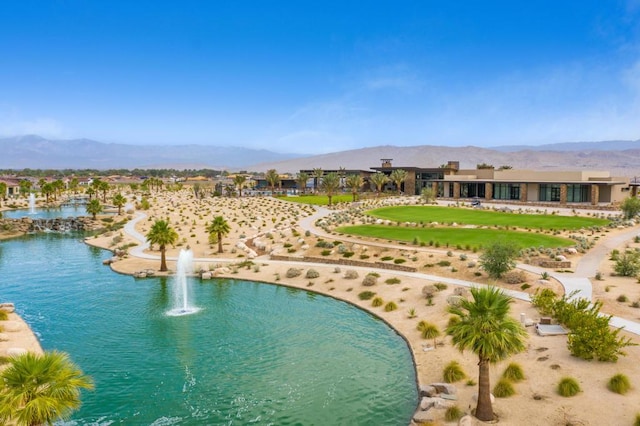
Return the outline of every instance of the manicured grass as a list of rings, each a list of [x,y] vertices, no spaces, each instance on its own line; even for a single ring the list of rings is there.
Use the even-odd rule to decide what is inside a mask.
[[[367,212],[367,214],[377,217],[394,221],[407,222],[425,222],[452,223],[472,225],[493,226],[516,226],[521,228],[571,230],[596,226],[606,226],[610,221],[598,218],[587,217],[534,214],[525,214],[500,212],[451,207],[429,206],[394,206],[375,209]]]
[[[400,226],[376,225],[356,225],[336,228],[339,233],[378,238],[382,239],[412,242],[416,239],[429,246],[429,242],[439,243],[442,248],[446,247],[467,246],[479,248],[497,239],[504,239],[512,241],[520,248],[539,247],[566,247],[574,245],[575,241],[554,236],[532,232],[524,232],[488,229],[448,228],[420,228]]]
[[[304,204],[321,205],[328,205],[328,196],[320,194],[322,195],[303,195],[295,197],[278,197],[282,200]],[[350,194],[337,194],[332,197],[332,204],[343,202],[352,202],[354,197]]]

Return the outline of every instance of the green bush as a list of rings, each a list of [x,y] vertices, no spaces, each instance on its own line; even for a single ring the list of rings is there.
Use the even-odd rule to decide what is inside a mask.
[[[375,295],[377,293],[370,291],[364,291],[358,294],[358,298],[361,300],[368,300],[372,299]]]
[[[634,423],[634,426],[640,426],[640,413],[639,413],[637,414],[636,415]]]
[[[443,267],[447,267],[451,265],[451,262],[446,260],[445,260],[437,262],[437,265]]]
[[[499,240],[491,243],[486,247],[479,259],[481,267],[488,273],[489,277],[497,279],[501,277],[516,266],[516,261],[515,261],[519,254],[519,250],[516,244],[511,241]]]
[[[503,373],[502,378],[509,380],[513,382],[517,382],[521,381],[525,379],[524,373],[522,368],[519,364],[515,363],[510,363],[507,367]]]
[[[557,387],[558,394],[565,397],[569,397],[574,396],[581,391],[580,387],[577,381],[570,377],[563,377]]]
[[[0,321],[4,321],[8,320],[8,313],[6,311],[2,310],[0,310]]]
[[[383,299],[379,297],[375,297],[372,301],[372,306],[374,307],[378,307],[383,305],[384,304],[384,300]]]
[[[462,416],[463,418],[464,413],[460,408],[454,405],[454,406],[447,408],[444,415],[445,421],[449,422],[458,421]]]
[[[384,310],[385,312],[389,312],[393,311],[397,309],[397,305],[395,302],[391,301],[385,305]]]
[[[640,252],[627,250],[621,255],[619,255],[615,262],[614,270],[617,275],[629,277],[637,276],[640,272]]]
[[[498,381],[494,387],[493,392],[494,397],[503,398],[509,397],[515,394],[515,390],[512,384],[509,380],[503,378]]]
[[[467,376],[458,362],[454,360],[449,363],[445,367],[443,371],[443,378],[446,383],[454,383],[463,379]]]
[[[626,394],[630,390],[631,386],[629,379],[626,375],[622,374],[617,374],[610,378],[607,386],[610,391],[620,394]]]
[[[406,259],[402,258],[398,258],[394,260],[394,264],[401,264],[406,262]]]
[[[391,256],[385,256],[381,258],[381,261],[388,261],[393,259],[393,257]]]
[[[448,288],[447,284],[438,282],[439,283],[435,283],[434,286],[438,291],[442,291]]]
[[[385,280],[385,283],[391,285],[398,284],[402,281],[398,278],[394,277],[392,278],[388,278],[390,279]]]

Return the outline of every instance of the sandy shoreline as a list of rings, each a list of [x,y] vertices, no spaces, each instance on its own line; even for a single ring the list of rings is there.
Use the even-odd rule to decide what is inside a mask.
[[[362,242],[345,244],[349,250],[376,259],[386,256],[406,259],[405,264],[418,266],[449,258],[453,266],[446,268],[435,266],[416,274],[378,269],[374,264],[362,267],[270,261],[268,255],[257,252],[251,264],[239,265],[251,256],[251,248],[245,249],[241,243],[251,239],[266,244],[265,253],[274,252],[284,255],[299,255],[322,256],[316,242],[326,238],[306,234],[299,226],[300,221],[313,215],[313,208],[268,198],[196,200],[189,192],[158,194],[152,199],[152,208],[144,213],[149,216],[136,224],[135,230],[144,236],[156,218],[168,218],[180,236],[179,243],[166,252],[169,259],[177,257],[179,250],[188,246],[194,251],[196,269],[212,271],[216,277],[234,278],[290,286],[323,294],[351,303],[381,318],[397,331],[407,342],[415,363],[418,384],[442,382],[442,369],[451,360],[459,361],[469,378],[457,383],[457,405],[466,412],[473,406],[472,397],[478,385],[466,386],[467,379],[477,382],[477,360],[474,354],[457,352],[443,332],[448,321],[447,298],[452,295],[457,287],[452,280],[459,279],[482,284],[487,282],[486,277],[475,277],[476,268],[467,267],[474,254],[467,253],[469,260],[460,260],[458,251],[448,258],[441,249],[439,253],[416,250],[412,247],[384,248]],[[640,398],[640,346],[627,348],[628,355],[615,363],[586,362],[572,357],[566,347],[566,336],[540,337],[528,326],[527,350],[506,362],[491,367],[491,382],[494,386],[508,362],[516,362],[523,366],[527,379],[515,385],[517,394],[509,398],[497,399],[494,408],[500,419],[499,423],[508,425],[603,424],[631,424],[640,409],[634,402]],[[634,280],[610,276],[611,263],[604,260],[598,269],[605,277],[603,282],[592,280],[595,295],[605,298],[605,312],[637,320],[640,310],[616,304],[616,298],[622,290],[633,300],[640,299],[640,290]],[[114,261],[110,266],[115,272],[129,274],[151,269],[158,276],[158,250],[141,250],[149,259],[130,256]],[[123,231],[114,231],[101,236],[88,238],[86,243],[110,250],[129,245],[126,250],[136,250],[136,240]],[[222,215],[231,225],[231,233],[223,239],[224,254],[217,254],[217,245],[209,245],[205,224],[217,215]],[[607,390],[605,381],[620,371],[631,378],[633,389],[623,397]],[[583,390],[577,397],[565,398],[556,395],[555,386],[564,375],[578,379]],[[421,319],[435,323],[441,331],[437,348],[432,348],[432,341],[423,340],[415,326]],[[393,301],[399,308],[385,313],[384,306],[372,307],[371,300],[361,301],[357,295],[365,290],[372,291],[386,303]],[[526,301],[516,300],[511,310],[515,319],[524,313],[527,318],[535,320],[541,316]],[[447,288],[435,294],[432,305],[428,305],[421,288],[439,281],[447,282]],[[362,281],[366,274],[374,271],[380,275],[372,288],[363,286]],[[299,268],[302,274],[293,278],[286,278],[289,268]],[[438,410],[433,413],[437,424],[442,421],[443,410]],[[356,271],[359,277],[351,280],[345,276],[348,270]],[[316,278],[305,278],[311,268],[319,274]],[[169,270],[175,270],[175,260],[169,260]],[[638,336],[623,332],[639,344]],[[559,290],[559,283],[551,283],[552,289]],[[602,410],[600,405],[617,409]],[[336,234],[332,239],[345,240]],[[536,280],[536,276],[531,274],[527,279]],[[410,309],[415,311],[415,316],[409,316]],[[635,243],[626,241],[623,246]]]

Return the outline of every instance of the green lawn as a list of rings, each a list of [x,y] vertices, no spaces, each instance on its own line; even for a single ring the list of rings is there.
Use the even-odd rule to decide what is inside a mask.
[[[325,195],[300,195],[302,196],[286,197],[278,197],[281,199],[288,201],[300,203],[304,204],[321,205],[328,205],[328,197]],[[352,202],[354,197],[350,194],[337,194],[332,197],[332,204],[343,202]]]
[[[573,230],[595,226],[605,226],[610,222],[605,219],[587,217],[534,214],[525,214],[500,212],[451,207],[427,206],[395,206],[375,209],[367,212],[367,214],[377,217],[394,221],[405,222],[428,223],[432,222],[465,224],[485,226],[514,226],[522,228],[541,229]]]
[[[345,234],[372,237],[389,240],[412,242],[417,239],[419,243],[424,242],[426,246],[439,244],[441,248],[450,247],[475,248],[479,249],[489,243],[498,239],[504,239],[512,241],[520,248],[538,247],[542,246],[551,248],[572,246],[576,242],[569,239],[533,232],[524,232],[487,229],[447,228],[420,228],[401,226],[377,225],[355,225],[336,228],[336,232]]]

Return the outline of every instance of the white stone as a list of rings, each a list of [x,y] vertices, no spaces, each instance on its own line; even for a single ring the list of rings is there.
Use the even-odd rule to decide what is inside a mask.
[[[212,278],[212,273],[210,272],[203,272],[202,275],[202,279],[207,280]]]

